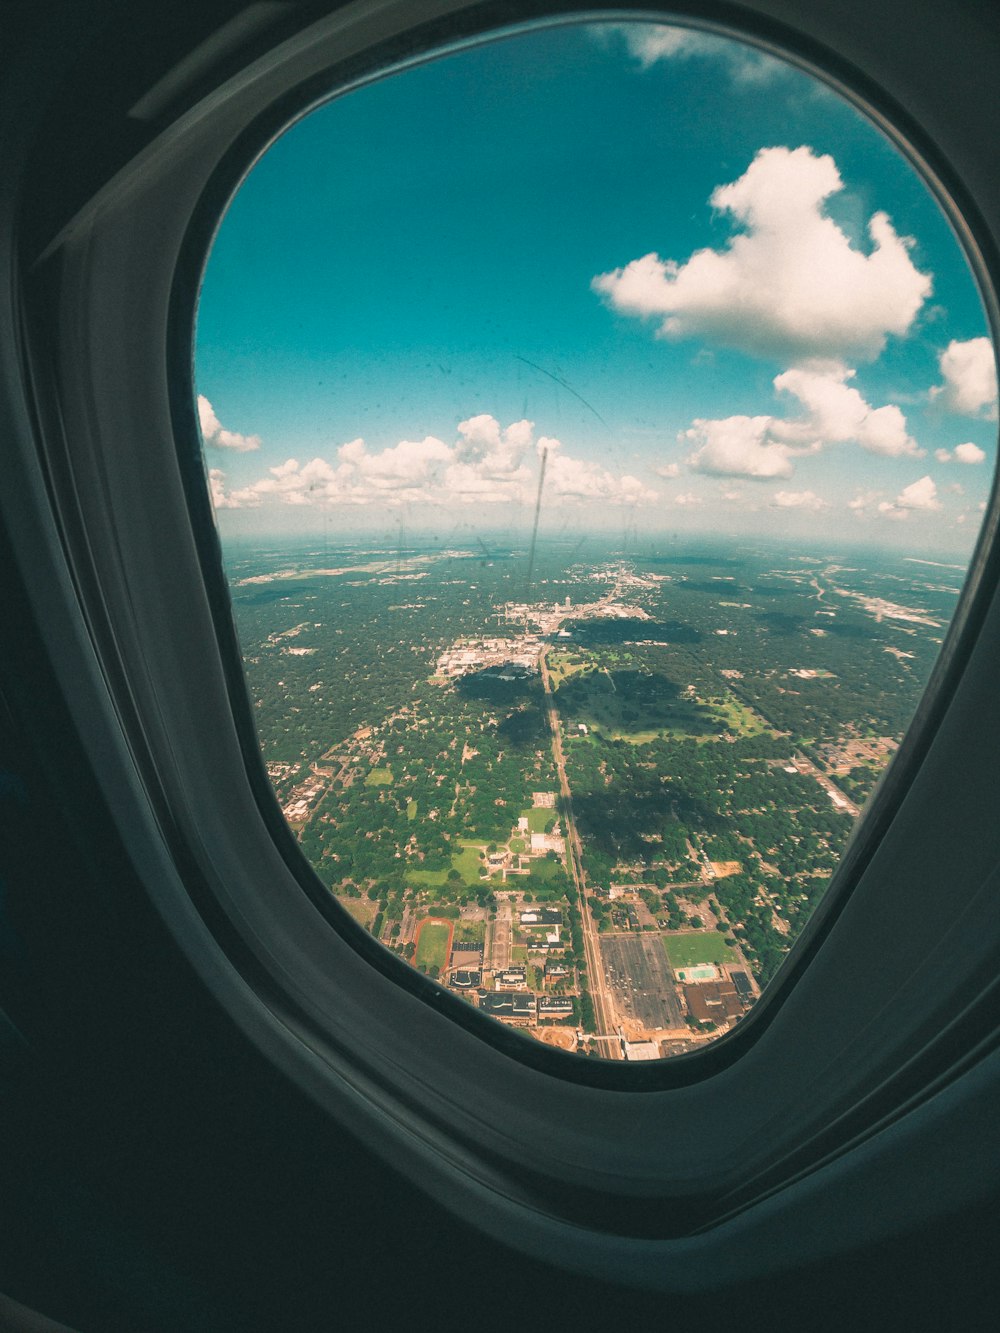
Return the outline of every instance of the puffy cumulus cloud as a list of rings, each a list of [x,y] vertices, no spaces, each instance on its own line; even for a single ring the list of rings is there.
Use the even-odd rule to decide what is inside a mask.
[[[703,502],[702,498],[693,492],[679,493],[673,499],[673,503],[678,506],[683,507],[695,507],[701,505]]]
[[[337,486],[350,492],[400,493],[403,498],[422,498],[427,490],[439,482],[444,468],[454,460],[455,450],[436,437],[427,436],[421,441],[404,440],[377,453],[369,451],[362,438],[341,446],[337,454],[340,464],[336,471]]]
[[[223,428],[210,402],[205,396],[199,395],[197,401],[200,427],[205,442],[216,447],[231,449],[240,452],[254,451],[261,448],[261,438],[256,435],[248,436]]]
[[[905,335],[932,287],[931,277],[916,270],[909,256],[912,241],[897,235],[886,213],[876,212],[868,223],[870,254],[854,248],[845,233],[822,211],[825,201],[844,187],[834,159],[805,147],[760,149],[742,177],[715,190],[709,202],[744,227],[722,250],[699,249],[683,264],[651,253],[592,280],[592,287],[620,312],[659,320],[659,332],[665,337],[700,337],[758,355],[777,356],[794,363],[815,356],[875,358],[881,351],[888,335]]]
[[[517,471],[526,450],[531,446],[534,422],[522,420],[501,429],[499,422],[489,414],[481,414],[460,423],[458,427],[459,440],[456,446],[455,461],[463,465],[486,466],[495,476]]]
[[[891,519],[904,519],[911,511],[940,511],[941,505],[937,495],[937,486],[928,474],[902,489],[894,502],[882,501],[877,505],[877,513]]]
[[[772,422],[772,430],[776,439],[789,443],[822,447],[842,443],[856,443],[870,452],[891,457],[920,456],[923,452],[908,433],[904,414],[895,403],[873,408],[848,381],[854,378],[856,372],[836,362],[826,362],[793,368],[777,376],[773,382],[777,390],[796,396],[805,410],[805,415],[797,420]]]
[[[966,442],[956,445],[953,452],[943,448],[935,449],[935,458],[942,463],[947,463],[953,460],[966,465],[974,465],[982,463],[986,457],[986,452],[971,442]]]
[[[784,508],[797,508],[809,510],[819,510],[827,507],[827,502],[823,500],[812,490],[800,491],[794,491],[778,490],[772,498],[772,504],[777,507]]]
[[[209,470],[208,477],[212,504],[215,509],[232,508],[240,507],[238,502],[226,491],[225,482],[225,473],[220,469],[214,468]]]
[[[724,65],[737,82],[752,84],[767,82],[785,71],[785,66],[780,62],[738,41],[695,30],[663,24],[633,22],[629,23],[600,25],[597,34],[600,38],[623,41],[629,52],[645,70],[664,60],[699,58],[713,60]]]
[[[993,346],[986,336],[963,341],[953,340],[939,356],[939,364],[944,383],[930,389],[931,399],[938,398],[948,410],[959,414],[995,416],[997,411],[997,374]]]
[[[956,445],[954,452],[955,459],[960,463],[968,465],[974,465],[982,463],[986,457],[985,451],[970,441]]]
[[[653,502],[658,495],[632,475],[615,476],[598,464],[568,455],[558,440],[542,437],[533,442],[534,423],[522,419],[503,428],[495,418],[485,413],[460,422],[453,444],[429,435],[420,440],[403,440],[393,446],[373,451],[361,437],[340,445],[332,460],[317,457],[304,464],[293,457],[268,469],[267,475],[227,495],[220,472],[217,485],[218,507],[243,508],[269,503],[293,505],[438,504],[532,503],[537,492],[539,460],[544,452],[547,459],[545,494],[550,499],[638,504]]]
[[[819,452],[833,445],[856,444],[870,452],[890,457],[921,456],[923,452],[908,432],[905,416],[894,403],[873,408],[849,382],[856,372],[835,361],[814,361],[779,374],[773,382],[777,390],[797,399],[804,410],[797,416],[785,418],[763,415],[753,417],[737,416],[716,420],[696,419],[688,430],[681,432],[678,439],[696,446],[686,461],[697,471],[762,480],[789,478],[794,471],[794,458]]]
[[[689,466],[697,471],[724,476],[742,476],[763,480],[791,477],[793,472],[792,451],[788,445],[771,440],[768,435],[773,418],[766,416],[754,417],[734,416],[723,419],[695,419],[690,428],[680,433],[679,439],[696,446],[687,459]]]
[[[674,462],[655,467],[653,471],[659,476],[666,479],[672,479],[680,476],[680,467],[678,463]]]
[[[260,502],[268,498],[292,505],[363,504],[378,500],[391,504],[433,500],[447,468],[454,456],[454,450],[437,438],[429,436],[420,441],[402,440],[395,446],[372,453],[360,437],[341,446],[336,451],[337,465],[318,457],[303,465],[294,458],[269,469],[268,475],[233,495],[242,503]]]
[[[200,394],[197,399],[197,405],[201,432],[207,441],[221,429],[221,425],[208,399]]]
[[[634,505],[654,503],[659,497],[657,493],[632,475],[626,474],[616,477],[597,463],[573,457],[565,453],[559,440],[543,437],[538,443],[540,453],[544,450],[546,457],[546,471],[544,483],[544,495],[550,500],[590,501]]]

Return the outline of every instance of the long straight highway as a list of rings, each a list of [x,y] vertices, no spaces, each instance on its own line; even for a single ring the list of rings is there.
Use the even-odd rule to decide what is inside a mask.
[[[573,812],[572,795],[567,777],[558,716],[548,670],[546,647],[540,655],[539,664],[545,694],[547,714],[552,735],[552,751],[556,766],[563,805],[568,865],[577,893],[580,910],[590,995],[593,1001],[599,1037],[613,1039],[608,1048],[610,1058],[621,1058],[616,1008],[607,987],[600,944],[591,914],[585,898],[581,846]]]

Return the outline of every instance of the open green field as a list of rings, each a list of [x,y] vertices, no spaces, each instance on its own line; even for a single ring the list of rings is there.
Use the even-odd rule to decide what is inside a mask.
[[[347,897],[338,898],[339,903],[349,914],[352,918],[367,929],[372,925],[377,909],[376,904],[365,897],[356,899]]]
[[[542,807],[521,810],[521,817],[528,819],[529,831],[539,833],[544,832],[547,824],[556,818],[556,813],[554,809]]]
[[[392,785],[394,780],[392,772],[389,767],[381,767],[379,768],[374,768],[365,776],[365,786],[371,786]]]
[[[451,865],[439,870],[430,870],[420,869],[409,871],[409,878],[418,884],[439,887],[446,883],[449,870],[456,869],[462,875],[464,882],[470,885],[478,885],[480,878],[479,873],[481,865],[479,853],[482,849],[479,844],[463,841],[460,850],[452,855]]]
[[[723,697],[713,697],[704,701],[725,724],[726,729],[739,738],[759,735],[768,729],[762,719],[731,693]]]
[[[481,845],[473,842],[463,841],[459,852],[452,856],[452,866],[459,871],[467,883],[475,885],[479,880],[482,863],[479,858],[479,854],[483,849]]]
[[[702,701],[702,705],[722,729],[740,739],[759,735],[770,730],[762,720],[733,695],[723,697],[711,697]],[[667,720],[667,724],[654,730],[632,730],[609,728],[595,721],[590,724],[592,729],[608,739],[641,745],[661,738],[671,740],[695,739],[700,742],[710,742],[719,740],[719,735],[702,729],[692,731],[681,721]]]
[[[446,883],[449,866],[439,870],[417,869],[407,871],[408,878],[417,884],[439,887]]]
[[[552,879],[562,868],[558,860],[551,860],[547,856],[532,858],[529,880],[546,882]]]
[[[675,968],[682,968],[704,963],[732,963],[737,961],[736,956],[732,949],[725,944],[722,933],[704,930],[664,937],[664,944],[671,966]]]
[[[407,805],[406,813],[408,821],[412,822],[416,817],[418,810],[418,802],[415,800],[410,800]]]
[[[687,733],[664,730],[629,731],[607,730],[594,726],[593,730],[610,740],[623,741],[635,745],[647,744],[662,737],[675,738],[683,738]]]
[[[558,689],[562,682],[574,674],[587,669],[591,664],[589,656],[580,652],[550,652],[546,660],[553,688]]]
[[[435,966],[440,970],[446,966],[451,927],[446,922],[428,921],[421,928],[415,956],[416,965],[428,968]]]

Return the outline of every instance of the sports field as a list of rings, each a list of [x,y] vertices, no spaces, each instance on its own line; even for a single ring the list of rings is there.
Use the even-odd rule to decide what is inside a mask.
[[[452,925],[448,922],[428,919],[420,925],[415,956],[416,965],[428,968],[435,966],[441,971],[447,964],[452,931]]]
[[[392,785],[394,779],[391,769],[387,767],[372,768],[365,778],[365,786]]]
[[[731,948],[725,944],[722,933],[702,930],[663,937],[663,942],[672,967],[683,968],[705,963],[732,963],[737,961],[736,956]]]

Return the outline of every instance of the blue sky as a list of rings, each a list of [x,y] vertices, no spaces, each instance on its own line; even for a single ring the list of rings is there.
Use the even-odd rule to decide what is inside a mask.
[[[212,487],[223,534],[423,531],[458,540],[479,529],[524,533],[532,522],[542,451],[546,458],[541,531],[721,532],[840,537],[946,552],[970,548],[992,482],[997,427],[994,358],[977,289],[946,220],[911,167],[857,112],[810,77],[722,38],[637,24],[540,29],[432,61],[337,98],[287,130],[251,171],[222,222],[206,268],[197,324],[196,379]]]

